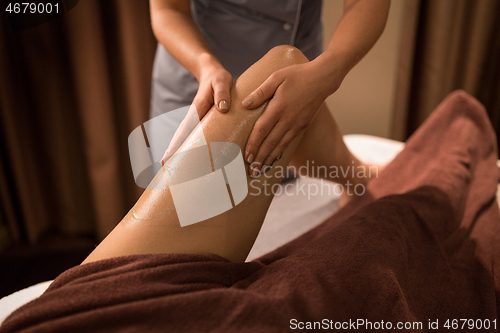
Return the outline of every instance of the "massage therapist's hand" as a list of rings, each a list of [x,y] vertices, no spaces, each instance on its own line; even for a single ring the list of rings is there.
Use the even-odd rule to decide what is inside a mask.
[[[250,165],[249,173],[254,176],[258,176],[260,171],[265,172],[267,167],[271,165],[273,161],[280,157],[293,139],[301,133],[313,120],[321,105],[329,94],[333,93],[331,87],[335,86],[334,91],[338,88],[341,81],[340,77],[336,82],[326,84],[323,77],[313,63],[299,64],[284,68],[275,72],[255,90],[243,100],[242,105],[248,109],[253,109],[258,107],[267,100],[271,99],[266,109],[255,124],[248,141],[245,151],[245,159]]]
[[[196,107],[201,120],[214,104],[218,111],[224,113],[228,111],[230,107],[230,91],[232,84],[232,76],[214,57],[210,56],[204,61],[205,63],[202,67],[201,73],[199,77],[199,87],[193,102]]]
[[[163,164],[175,153],[189,135],[194,128],[210,109],[214,104],[218,111],[224,113],[228,111],[230,106],[230,91],[232,84],[232,76],[218,61],[211,57],[208,57],[201,71],[199,79],[199,88],[192,105],[188,112],[187,116],[182,121],[174,135],[162,159]]]

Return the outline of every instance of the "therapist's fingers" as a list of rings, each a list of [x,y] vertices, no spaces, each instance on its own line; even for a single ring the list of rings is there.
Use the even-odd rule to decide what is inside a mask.
[[[262,164],[261,171],[262,173],[266,173],[270,168],[274,162],[281,159],[286,149],[295,137],[296,133],[292,130],[288,130],[282,137],[280,141],[269,154]],[[267,152],[263,151],[262,154],[265,156]]]
[[[214,103],[218,111],[224,113],[228,111],[230,107],[230,91],[232,84],[232,77],[230,73],[226,71],[214,78],[213,83],[213,91]]]
[[[273,128],[259,147],[254,161],[249,169],[250,174],[253,176],[257,176],[261,173],[266,173],[273,162],[286,148],[292,140],[294,136],[293,131],[289,130],[280,120]]]
[[[248,109],[254,109],[258,107],[271,98],[274,94],[279,86],[284,80],[284,75],[282,75],[281,71],[277,71],[272,74],[256,89],[245,98],[242,102],[242,106]]]
[[[213,100],[212,89],[211,84],[201,83],[197,93],[193,101],[192,106],[194,105],[198,114],[200,121],[210,109],[213,104]]]
[[[255,164],[257,155],[259,148],[280,118],[278,112],[272,112],[273,103],[270,101],[266,109],[259,118],[256,122],[253,128],[247,143],[245,151],[245,159],[247,163],[251,164],[251,168],[260,168],[262,164]],[[258,162],[262,163],[263,158]],[[249,173],[252,173],[251,169]],[[276,143],[280,142],[278,140]]]
[[[172,139],[168,147],[163,156],[161,161],[163,166],[170,158],[174,154],[175,154],[180,147],[192,131],[200,121],[199,116],[197,109],[193,104],[189,109],[187,114],[183,120],[174,134]]]

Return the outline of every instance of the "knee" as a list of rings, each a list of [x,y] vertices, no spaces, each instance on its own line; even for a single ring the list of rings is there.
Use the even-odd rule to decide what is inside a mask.
[[[280,45],[272,48],[267,54],[267,56],[292,64],[309,62],[308,61],[307,57],[297,48],[293,46],[289,45]]]

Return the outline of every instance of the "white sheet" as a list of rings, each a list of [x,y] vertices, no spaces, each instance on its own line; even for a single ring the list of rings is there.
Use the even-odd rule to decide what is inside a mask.
[[[45,281],[47,282],[42,282],[21,290],[0,299],[0,323],[2,323],[8,315],[21,306],[40,296],[48,287],[52,281]]]

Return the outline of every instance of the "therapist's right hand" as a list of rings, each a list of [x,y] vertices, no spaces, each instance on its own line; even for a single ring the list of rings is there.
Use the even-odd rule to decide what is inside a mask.
[[[232,76],[216,59],[209,63],[210,59],[207,59],[203,65],[199,77],[199,88],[187,115],[180,124],[171,141],[162,159],[162,166],[175,153],[199,122],[203,118],[214,104],[216,109],[223,113],[227,112],[230,107],[230,91],[232,84]]]
[[[199,89],[192,103],[195,105],[201,120],[214,104],[218,111],[224,113],[228,111],[230,107],[230,91],[232,84],[232,76],[220,63],[216,58],[210,55],[201,60],[202,63],[199,78]]]

